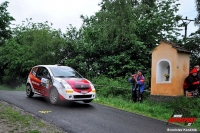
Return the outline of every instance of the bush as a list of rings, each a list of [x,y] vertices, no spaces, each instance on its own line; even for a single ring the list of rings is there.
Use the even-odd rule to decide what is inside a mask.
[[[120,97],[124,100],[129,101],[131,98],[131,92],[132,84],[130,83],[128,83],[127,79],[119,77],[115,78],[116,79],[108,78],[105,76],[101,75],[101,76],[93,78],[92,81],[97,91],[97,95],[105,97],[110,97],[108,96],[116,97]],[[145,99],[148,98],[149,94],[149,92],[144,92],[144,94],[143,95]]]

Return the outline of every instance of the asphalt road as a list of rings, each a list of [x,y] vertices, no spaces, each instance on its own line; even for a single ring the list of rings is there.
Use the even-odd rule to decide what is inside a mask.
[[[0,100],[10,103],[22,109],[27,112],[31,113],[39,117],[44,120],[49,122],[61,128],[65,131],[71,133],[171,133],[166,129],[177,128],[181,128],[177,126],[172,124],[167,125],[166,122],[146,117],[132,113],[105,106],[93,103],[86,104],[82,102],[78,102],[64,103],[58,106],[54,106],[49,103],[42,97],[38,95],[35,95],[31,98],[27,98],[24,91],[8,91],[0,90]],[[47,113],[41,113],[41,111],[52,111]]]

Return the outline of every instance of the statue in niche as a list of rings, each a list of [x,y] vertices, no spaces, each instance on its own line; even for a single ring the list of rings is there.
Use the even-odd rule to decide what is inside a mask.
[[[165,76],[165,81],[169,81],[170,74],[169,76],[170,70],[170,66],[168,66],[167,69],[168,69],[168,73],[163,75]]]

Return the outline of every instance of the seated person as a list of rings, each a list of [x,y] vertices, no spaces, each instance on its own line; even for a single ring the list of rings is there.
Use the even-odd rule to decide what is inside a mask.
[[[184,85],[183,86],[185,95],[186,95],[186,91],[191,91],[198,92],[198,87],[199,89],[200,82],[197,76],[198,70],[195,68],[193,68],[190,72],[186,79],[185,78]]]

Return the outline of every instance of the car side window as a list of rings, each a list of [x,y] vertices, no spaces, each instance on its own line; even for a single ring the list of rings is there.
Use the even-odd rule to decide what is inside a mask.
[[[36,78],[36,72],[37,74],[38,67],[36,67],[32,69],[32,73]]]
[[[37,78],[41,79],[42,78],[50,79],[50,75],[47,69],[43,67],[39,67],[37,74]]]
[[[43,68],[39,67],[37,72],[36,75],[37,78],[41,79],[42,75],[41,71],[42,73],[42,69]]]
[[[50,79],[50,75],[47,69],[45,68],[44,68],[42,73],[42,77],[45,78]]]

